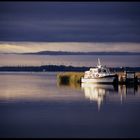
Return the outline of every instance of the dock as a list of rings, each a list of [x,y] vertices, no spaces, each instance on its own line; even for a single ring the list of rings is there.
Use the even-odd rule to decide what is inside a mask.
[[[118,73],[117,72],[118,80],[118,84],[127,84],[125,85],[130,84],[140,84],[140,74],[138,71],[137,73],[133,71],[124,71],[126,72]]]

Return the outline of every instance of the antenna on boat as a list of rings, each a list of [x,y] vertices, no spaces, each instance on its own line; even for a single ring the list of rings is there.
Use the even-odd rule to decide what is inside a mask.
[[[98,57],[98,65],[96,66],[101,67],[100,59]]]

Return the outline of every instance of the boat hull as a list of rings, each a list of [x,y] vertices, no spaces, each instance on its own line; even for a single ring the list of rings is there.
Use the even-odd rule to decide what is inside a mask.
[[[115,79],[115,77],[111,77],[99,78],[83,78],[82,76],[81,82],[84,83],[113,83]]]

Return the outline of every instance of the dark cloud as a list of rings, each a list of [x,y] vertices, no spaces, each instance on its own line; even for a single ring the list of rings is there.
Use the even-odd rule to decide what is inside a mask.
[[[140,3],[138,2],[104,2],[0,2],[0,40],[3,41],[53,41],[60,42],[64,41],[87,42],[140,42],[140,27],[139,29],[140,21],[139,17],[140,13]]]

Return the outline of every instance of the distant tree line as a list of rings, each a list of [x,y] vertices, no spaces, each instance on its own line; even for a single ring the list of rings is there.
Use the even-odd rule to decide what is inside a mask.
[[[45,65],[41,66],[1,66],[0,69],[1,72],[17,71],[22,72],[41,72],[45,71],[43,72],[47,71],[49,72],[53,71],[51,72],[64,71],[72,71],[79,72],[83,72],[90,69],[90,67],[76,67],[72,66],[56,65]],[[116,67],[114,68],[110,68],[111,71],[119,72],[120,71],[140,71],[140,67]]]
[[[26,71],[24,72],[28,71],[31,72],[35,72],[50,71],[55,71],[53,72],[58,71],[77,71],[81,72],[89,69],[89,67],[76,67],[70,66],[58,65],[60,66],[54,65],[46,65],[42,66],[2,66],[0,67],[0,71]]]

